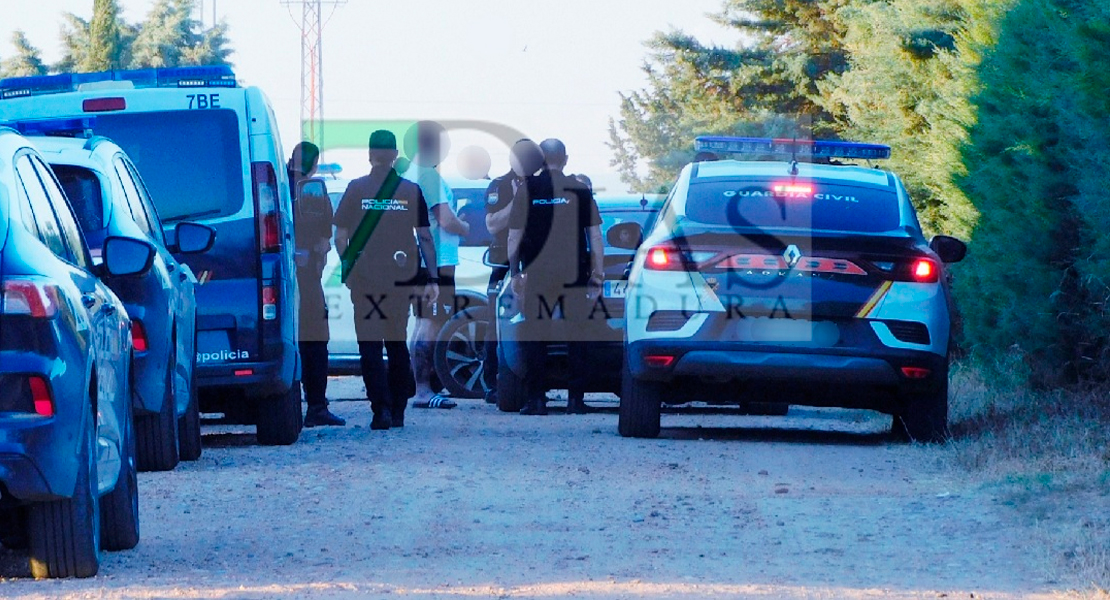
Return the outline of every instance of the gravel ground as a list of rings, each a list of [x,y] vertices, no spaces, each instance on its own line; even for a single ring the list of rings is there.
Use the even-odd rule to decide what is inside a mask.
[[[358,598],[371,597],[460,598],[574,597],[589,598],[1019,598],[1053,595],[1030,534],[1034,527],[988,491],[939,468],[935,450],[891,443],[885,433],[889,419],[864,412],[794,408],[786,418],[694,413],[664,416],[664,434],[660,440],[624,440],[616,434],[615,401],[601,397],[607,412],[582,416],[523,417],[503,414],[479,401],[464,401],[456,411],[410,409],[406,429],[371,433],[367,403],[335,401],[332,410],[349,420],[346,428],[308,429],[293,448],[259,448],[247,428],[206,427],[204,458],[167,473],[140,475],[143,542],[133,552],[105,553],[99,577],[88,580],[34,582],[25,578],[25,558],[10,552],[0,557],[6,572],[18,575],[0,581],[0,598]],[[363,395],[357,378],[335,379],[328,395],[343,400]]]

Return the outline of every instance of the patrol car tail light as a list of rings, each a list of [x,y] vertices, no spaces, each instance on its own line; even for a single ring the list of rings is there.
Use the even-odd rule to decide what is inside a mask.
[[[142,322],[136,319],[132,321],[131,328],[133,343],[133,349],[138,353],[143,353],[147,352],[149,348],[149,344],[145,328]]]
[[[911,274],[914,280],[920,283],[934,283],[938,281],[938,270],[936,265],[932,260],[926,259],[918,259],[911,265]]]
[[[646,355],[644,358],[644,363],[651,368],[661,369],[670,367],[675,361],[675,357],[672,355]]]
[[[27,279],[8,279],[3,282],[0,295],[0,314],[28,316],[34,318],[52,318],[56,315],[59,304],[59,294],[57,286],[49,283]]]
[[[280,222],[278,210],[278,191],[276,174],[272,166],[267,162],[252,163],[252,182],[258,217],[260,250],[265,253],[279,252],[280,242]]]
[[[928,378],[931,374],[931,370],[926,368],[916,367],[902,367],[901,371],[906,378],[909,379],[919,380]]]
[[[106,112],[126,110],[126,99],[122,97],[111,97],[109,98],[96,98],[84,100],[82,104],[84,112]]]
[[[648,249],[644,267],[651,270],[676,271],[698,270],[702,264],[708,262],[720,254],[714,251],[694,251],[681,249],[672,244],[664,244]]]
[[[41,416],[48,417],[53,416],[55,412],[53,398],[48,384],[44,378],[37,376],[30,376],[29,383],[35,413]]]

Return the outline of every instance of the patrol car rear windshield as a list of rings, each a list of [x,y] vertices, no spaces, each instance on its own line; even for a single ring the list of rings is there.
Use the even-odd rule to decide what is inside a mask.
[[[899,228],[900,218],[898,199],[893,190],[811,181],[795,180],[787,177],[780,181],[718,180],[691,183],[686,209],[687,217],[694,221],[714,225],[727,225],[738,228],[801,229],[871,233],[891,231]]]
[[[100,182],[97,176],[89,169],[66,165],[53,165],[52,168],[69,200],[81,227],[85,231],[95,231],[103,229],[106,225],[104,221],[104,202]]]
[[[162,221],[174,221],[196,215],[198,219],[208,219],[238,213],[245,199],[244,178],[237,114],[230,110],[191,110],[142,113],[118,113],[97,115],[96,133],[110,138],[125,150],[137,167],[150,192]]]

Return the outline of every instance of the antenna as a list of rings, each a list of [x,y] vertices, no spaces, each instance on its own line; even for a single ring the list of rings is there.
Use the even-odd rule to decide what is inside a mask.
[[[326,22],[323,18],[323,5],[330,5],[333,11],[341,5],[346,4],[347,0],[281,0],[283,5],[289,7],[291,16],[298,21],[292,10],[294,6],[300,7],[300,18],[298,23],[301,34],[301,106],[302,140],[311,141],[323,149],[323,63],[322,59],[323,47],[323,29]]]

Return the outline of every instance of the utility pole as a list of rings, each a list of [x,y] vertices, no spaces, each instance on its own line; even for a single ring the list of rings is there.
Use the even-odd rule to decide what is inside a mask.
[[[281,0],[289,8],[300,7],[301,55],[301,109],[302,139],[312,142],[323,148],[322,130],[323,114],[323,28],[325,24],[323,13],[325,5],[333,6],[333,10],[340,5],[345,4],[347,0]]]

